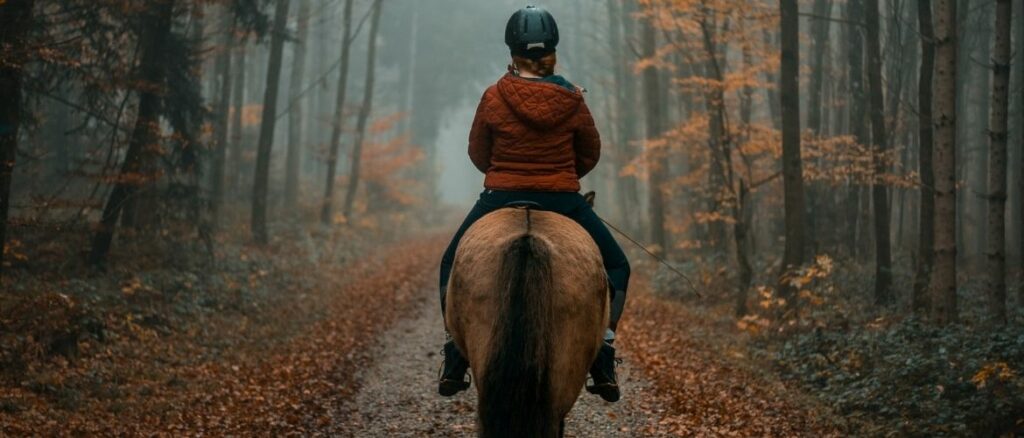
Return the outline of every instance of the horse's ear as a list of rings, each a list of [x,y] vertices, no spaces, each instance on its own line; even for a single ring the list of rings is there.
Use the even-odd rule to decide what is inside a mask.
[[[583,195],[585,202],[592,207],[594,207],[595,203],[596,193],[595,191],[590,191]]]

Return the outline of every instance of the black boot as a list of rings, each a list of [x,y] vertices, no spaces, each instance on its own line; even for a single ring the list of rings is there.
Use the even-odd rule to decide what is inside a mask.
[[[620,398],[620,392],[617,384],[615,370],[616,359],[615,358],[615,349],[607,343],[603,343],[601,348],[590,369],[590,372],[594,385],[585,387],[587,391],[593,394],[597,394],[606,401],[611,402],[617,402]]]
[[[448,340],[443,347],[444,361],[439,382],[439,387],[438,392],[443,396],[452,396],[460,392],[469,388],[470,383],[464,380],[469,364],[467,360],[460,353],[453,340]]]

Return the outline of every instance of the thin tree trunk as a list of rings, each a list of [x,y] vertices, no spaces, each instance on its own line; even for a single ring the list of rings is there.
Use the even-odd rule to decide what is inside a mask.
[[[632,18],[624,15],[622,6],[618,0],[607,0],[607,4],[610,22],[610,36],[611,52],[614,58],[620,60],[614,67],[614,100],[615,116],[613,117],[616,148],[614,159],[613,179],[617,183],[618,209],[624,212],[632,212],[637,210],[636,199],[637,194],[636,179],[632,177],[618,177],[618,173],[627,166],[633,158],[631,142],[635,134],[634,119],[628,110],[631,106],[629,99],[635,82],[629,78],[627,70],[629,63],[625,61],[624,38],[632,37],[623,33],[623,20],[632,20]],[[623,214],[624,221],[633,232],[637,231],[636,222],[633,214]]]
[[[299,169],[303,140],[302,126],[304,122],[303,113],[303,106],[300,100],[305,77],[307,45],[309,38],[309,27],[311,8],[310,0],[300,0],[297,18],[297,41],[294,45],[294,63],[289,88],[289,120],[288,143],[285,170],[285,206],[288,211],[292,211],[297,203],[299,179]]]
[[[927,287],[933,261],[933,249],[935,202],[934,187],[935,182],[932,155],[934,145],[932,111],[933,76],[935,61],[934,31],[932,24],[931,0],[918,0],[918,16],[921,39],[921,48],[922,58],[919,73],[919,142],[919,172],[921,176],[919,222],[918,263],[912,292],[911,305],[915,314],[923,315],[928,306]]]
[[[1017,81],[1018,93],[1016,113],[1016,122],[1018,137],[1017,141],[1018,155],[1018,189],[1017,193],[1018,209],[1017,225],[1018,229],[1018,267],[1021,276],[1018,291],[1018,306],[1024,307],[1024,62],[1019,59],[1015,63],[1017,67]],[[1016,53],[1018,57],[1024,58],[1024,6],[1018,12],[1016,43],[1017,43]]]
[[[247,37],[243,36],[235,45],[236,57],[234,72],[236,76],[233,80],[233,112],[231,116],[230,141],[227,159],[225,193],[237,193],[240,181],[240,167],[242,162],[243,134],[244,130],[243,123],[243,113],[246,101],[246,74],[247,70],[246,61],[248,51],[246,45]]]
[[[822,131],[822,92],[824,81],[824,73],[825,55],[828,44],[829,29],[831,21],[827,19],[814,18],[811,27],[811,32],[813,36],[813,66],[809,91],[807,114],[808,127],[815,135],[820,135]],[[815,0],[814,7],[814,14],[820,17],[827,17],[831,15],[832,5],[832,0]]]
[[[868,134],[866,130],[866,101],[864,88],[863,47],[863,35],[861,27],[857,25],[850,25],[847,30],[848,72],[849,90],[850,94],[849,129],[855,140],[859,144],[864,145],[868,144]],[[860,230],[859,224],[861,219],[860,197],[861,193],[859,185],[856,181],[851,181],[846,204],[848,221],[847,236],[846,240],[851,254],[858,254],[859,250],[857,235]],[[847,20],[858,22],[863,19],[863,5],[862,0],[849,0],[847,4]]]
[[[884,174],[887,169],[883,158],[888,148],[886,131],[881,69],[881,53],[879,37],[879,9],[878,0],[866,0],[866,27],[868,59],[868,73],[870,92],[872,136],[872,145],[871,152],[875,176],[872,182],[872,193],[874,212],[876,272],[874,297],[876,305],[886,305],[892,303],[894,299],[891,288],[892,279],[889,204],[887,187],[880,179],[880,174]]]
[[[362,153],[366,132],[366,126],[372,112],[372,107],[374,91],[378,32],[383,0],[375,0],[368,42],[368,51],[363,103],[358,117],[356,133],[352,153],[350,174],[343,212],[345,218],[351,221],[354,202],[357,195],[361,174]]]
[[[346,0],[344,8],[342,48],[341,46],[340,71],[336,101],[336,114],[332,121],[332,129],[327,160],[327,173],[325,190],[321,213],[321,221],[324,225],[331,221],[332,208],[341,134],[344,123],[344,107],[346,96],[350,51],[353,38],[351,25],[352,17],[353,0]]]
[[[782,106],[780,94],[780,90],[774,87],[765,87],[769,104],[769,111],[773,128],[777,130],[782,130]],[[763,32],[763,38],[765,45],[770,47],[776,45],[777,42],[767,27]],[[767,83],[772,84],[778,84],[780,79],[770,72],[766,72],[767,79]]]
[[[780,0],[781,49],[780,90],[782,102],[782,127],[783,173],[785,220],[785,248],[779,287],[780,293],[788,302],[791,307],[796,306],[795,291],[787,280],[789,270],[799,267],[804,261],[804,187],[802,175],[800,132],[799,67],[799,12],[797,0]]]
[[[230,8],[224,6],[221,19],[227,27],[224,32],[221,50],[216,61],[216,74],[218,85],[218,96],[216,117],[214,125],[215,133],[215,150],[211,175],[212,183],[210,204],[213,229],[219,228],[221,211],[224,198],[225,178],[225,169],[227,158],[229,127],[229,116],[231,105],[232,79],[232,46],[234,42],[234,32],[233,19]]]
[[[823,107],[822,100],[826,60],[825,56],[829,41],[829,30],[831,21],[824,18],[815,18],[811,23],[811,31],[813,38],[813,45],[811,78],[809,92],[807,114],[808,127],[814,135],[818,136],[822,135],[822,119]],[[808,230],[806,234],[808,247],[813,253],[817,251],[822,236],[826,236],[831,233],[821,232],[829,225],[824,225],[821,219],[827,217],[820,205],[825,194],[820,183],[812,183],[807,188],[807,202],[808,206],[807,224]],[[814,7],[814,14],[819,17],[830,17],[832,8],[832,0],[815,0]]]
[[[990,115],[992,90],[991,85],[992,79],[990,69],[971,62],[968,66],[976,70],[978,81],[967,86],[977,86],[976,90],[968,93],[979,97],[979,101],[970,113],[978,118],[972,121],[965,121],[965,127],[970,126],[973,132],[967,135],[971,139],[968,143],[971,157],[964,157],[968,164],[968,193],[976,193],[967,197],[971,204],[965,213],[971,213],[971,223],[975,224],[973,238],[969,239],[970,248],[966,247],[960,249],[971,254],[963,254],[973,261],[975,257],[984,260],[986,252],[986,238],[989,234],[987,217],[988,205],[984,194],[991,193],[988,186],[989,162]],[[980,23],[976,30],[976,43],[970,53],[986,65],[992,62],[992,46],[991,42],[994,31],[991,26],[994,19],[990,1],[978,6],[971,14],[977,14]],[[983,261],[975,266],[985,266]]]
[[[28,60],[28,53],[22,50],[26,47],[25,40],[31,28],[34,5],[34,0],[12,0],[4,5],[0,5],[0,58],[5,61],[0,63],[0,277],[3,273],[3,256],[6,239],[6,229],[10,206],[12,179],[17,153],[18,140],[22,117],[22,90],[24,65]]]
[[[649,212],[650,240],[651,244],[656,245],[659,251],[668,251],[668,244],[665,226],[664,194],[662,190],[668,170],[666,160],[656,159],[652,154],[647,157],[649,180]],[[644,94],[646,109],[646,135],[648,142],[662,135],[665,128],[663,122],[664,116],[661,101],[664,97],[664,92],[660,86],[659,73],[656,67],[650,66],[643,71]],[[656,30],[652,22],[644,22],[642,34],[642,49],[645,57],[654,56],[656,49]]]
[[[736,246],[737,259],[739,270],[737,289],[735,299],[734,313],[736,317],[745,316],[748,312],[747,301],[749,288],[753,278],[753,270],[749,253],[751,245],[749,243],[751,226],[750,219],[748,182],[740,175],[737,201],[733,209],[734,223],[734,242]],[[745,84],[740,95],[740,117],[742,125],[744,142],[749,142],[750,138],[753,97],[753,87]],[[742,58],[745,68],[749,68],[752,63],[752,56],[750,44],[745,44],[742,49]],[[745,163],[748,167],[749,172],[749,163]]]
[[[956,129],[957,23],[956,0],[936,0],[934,4],[936,59],[934,86],[935,147],[934,152],[935,192],[935,217],[934,262],[931,281],[933,316],[938,324],[954,323],[957,318],[956,215]]]
[[[988,195],[988,234],[987,267],[990,316],[996,324],[1003,325],[1007,320],[1006,300],[1005,231],[1005,207],[1007,196],[1007,178],[1008,98],[1010,69],[1011,19],[1012,9],[1010,0],[997,0],[996,4],[993,60],[992,103],[990,122],[990,149]]]
[[[265,93],[256,161],[252,205],[251,224],[254,241],[262,246],[268,243],[268,237],[266,224],[267,216],[267,204],[270,160],[276,122],[278,93],[282,64],[284,37],[290,0],[277,0],[273,27]]]
[[[140,68],[140,79],[150,86],[143,87],[140,93],[137,116],[130,139],[128,149],[115,184],[106,202],[99,225],[93,238],[89,260],[94,265],[102,265],[106,260],[114,235],[115,227],[125,202],[137,193],[140,180],[146,177],[140,174],[148,147],[157,141],[159,134],[160,91],[163,87],[166,73],[164,66],[164,56],[171,29],[174,5],[174,0],[153,1],[145,12],[146,16],[142,39],[142,50]]]

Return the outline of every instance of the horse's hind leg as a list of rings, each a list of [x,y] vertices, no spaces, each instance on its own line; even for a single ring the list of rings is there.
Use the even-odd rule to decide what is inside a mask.
[[[560,423],[559,434],[559,438],[564,438],[565,434],[565,420],[563,419]]]

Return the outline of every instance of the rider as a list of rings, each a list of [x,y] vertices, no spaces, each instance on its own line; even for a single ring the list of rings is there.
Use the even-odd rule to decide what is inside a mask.
[[[512,15],[506,27],[505,40],[511,51],[512,61],[507,74],[486,90],[478,107],[469,138],[469,156],[476,167],[486,174],[484,191],[456,233],[442,258],[440,273],[441,306],[444,313],[446,290],[458,243],[464,233],[475,221],[513,201],[529,201],[573,219],[587,231],[599,247],[612,291],[609,327],[603,344],[590,370],[594,384],[586,389],[608,401],[617,401],[620,395],[615,375],[614,332],[623,309],[630,269],[626,256],[600,219],[581,195],[579,179],[596,167],[600,153],[600,138],[589,110],[583,99],[582,90],[554,72],[557,59],[555,48],[559,41],[557,25],[551,14],[542,8],[528,6]],[[449,396],[468,388],[469,384],[464,378],[469,364],[449,339],[444,348],[445,360],[439,383],[439,393]]]

